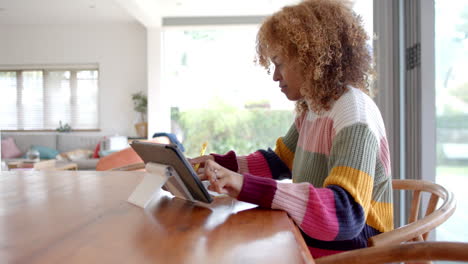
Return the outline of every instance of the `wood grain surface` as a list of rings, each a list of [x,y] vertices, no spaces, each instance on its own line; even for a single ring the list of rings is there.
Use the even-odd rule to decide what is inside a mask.
[[[228,197],[218,196],[210,206],[202,206],[181,200],[163,192],[144,209],[134,206],[126,201],[143,176],[144,172],[31,171],[33,172],[0,172],[0,263],[243,263],[313,263],[312,258],[292,221],[284,211],[260,209],[250,204],[239,202]]]

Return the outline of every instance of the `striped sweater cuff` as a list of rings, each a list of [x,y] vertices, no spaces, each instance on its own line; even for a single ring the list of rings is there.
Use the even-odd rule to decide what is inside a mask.
[[[242,188],[240,193],[237,198],[238,200],[255,204],[259,205],[260,207],[271,208],[272,203],[277,187],[277,183],[275,180],[268,178],[255,176],[248,174],[243,174],[244,178]]]
[[[237,172],[239,167],[238,166],[236,153],[232,150],[223,155],[213,153],[209,154],[212,155],[214,158],[216,163],[232,171]]]

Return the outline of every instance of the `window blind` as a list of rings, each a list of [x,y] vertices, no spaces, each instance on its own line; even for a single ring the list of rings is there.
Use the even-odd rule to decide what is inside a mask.
[[[99,124],[98,103],[98,81],[99,73],[97,69],[36,69],[32,70],[0,70],[0,93],[3,95],[0,100],[0,129],[5,130],[55,130],[61,125],[68,124],[75,130],[97,129]]]

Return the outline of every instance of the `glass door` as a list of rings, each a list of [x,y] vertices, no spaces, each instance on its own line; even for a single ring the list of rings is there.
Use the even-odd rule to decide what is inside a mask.
[[[256,37],[259,24],[228,25],[173,26],[165,27],[163,34],[163,74],[162,85],[167,92],[171,109],[171,132],[176,134],[185,147],[187,156],[197,156],[202,142],[210,142],[207,152],[224,153],[234,148],[238,154],[247,154],[259,149],[274,148],[277,138],[284,135],[294,121],[294,104],[286,99],[270,75],[261,67],[254,64]],[[362,16],[366,29],[372,37],[372,6],[372,0],[354,0],[353,9]],[[372,45],[371,39],[368,46]]]
[[[468,68],[468,0],[435,0],[435,20],[436,98],[436,147],[437,155],[436,182],[454,192],[457,203],[457,208],[453,216],[445,223],[437,229],[437,241],[459,241],[468,242],[468,230],[466,226],[468,219],[468,193],[466,189],[468,185],[468,76],[466,72]]]
[[[294,120],[294,104],[286,100],[264,68],[254,65],[256,33],[259,25],[206,25],[208,26],[169,27],[164,30],[164,51],[165,57],[163,65],[164,73],[163,85],[170,94],[169,98],[178,98],[170,101],[172,132],[176,134],[185,147],[187,156],[197,156],[202,142],[209,142],[208,152],[224,153],[234,148],[238,154],[248,154],[260,148],[274,147],[275,139],[285,134]]]

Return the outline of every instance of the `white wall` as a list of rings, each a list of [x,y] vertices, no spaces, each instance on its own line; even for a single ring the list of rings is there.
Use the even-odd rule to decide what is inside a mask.
[[[100,99],[99,103],[100,115],[100,125],[101,133],[109,135],[116,134],[131,136],[137,135],[133,126],[136,116],[131,99],[131,94],[138,91],[146,91],[147,87],[146,50],[146,29],[138,23],[116,23],[114,24],[92,25],[0,25],[0,65],[88,64],[97,62],[100,72]]]
[[[167,132],[171,131],[170,105],[168,96],[166,90],[162,89],[161,76],[162,62],[161,58],[163,55],[162,48],[162,32],[161,27],[152,27],[147,29],[147,54],[148,64],[147,68],[148,78],[148,129],[152,132]],[[152,137],[152,133],[149,133],[148,137]]]

